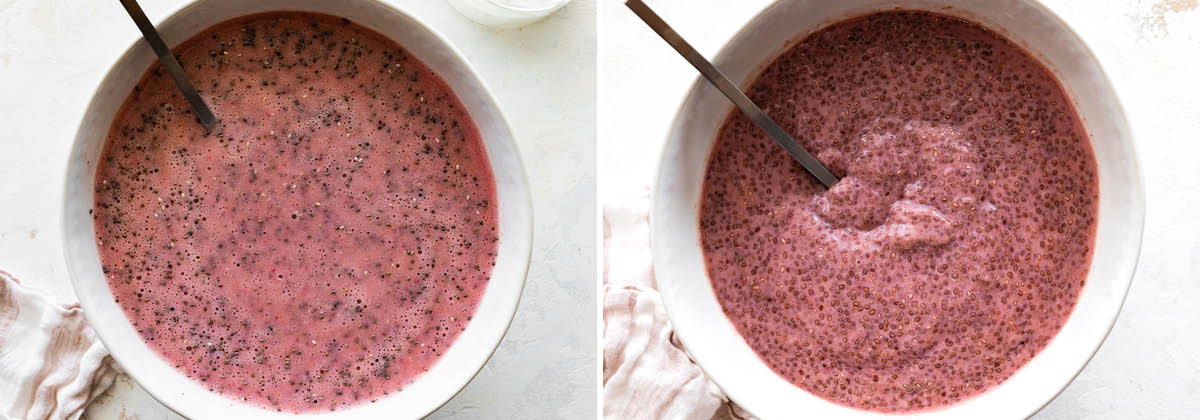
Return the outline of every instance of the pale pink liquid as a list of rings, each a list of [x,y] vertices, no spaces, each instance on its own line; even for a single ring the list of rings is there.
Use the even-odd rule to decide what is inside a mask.
[[[1048,344],[1071,313],[1089,268],[1096,225],[1098,194],[1096,161],[1080,121],[1055,78],[1025,51],[975,24],[928,13],[888,12],[839,23],[811,35],[770,64],[749,90],[749,96],[843,179],[828,192],[746,118],[734,113],[721,129],[706,175],[700,223],[703,247],[712,284],[725,313],[760,357],[781,376],[818,396],[853,407],[889,412],[929,409],[961,401],[1004,381]]]
[[[477,129],[449,87],[434,73],[392,41],[347,21],[315,14],[281,13],[242,17],[206,30],[174,50],[181,63],[223,125],[206,135],[168,77],[155,66],[136,87],[114,122],[96,177],[94,220],[103,267],[116,299],[147,343],[180,371],[221,394],[282,411],[326,410],[375,399],[401,389],[434,364],[471,320],[494,264],[498,240],[495,185]]]

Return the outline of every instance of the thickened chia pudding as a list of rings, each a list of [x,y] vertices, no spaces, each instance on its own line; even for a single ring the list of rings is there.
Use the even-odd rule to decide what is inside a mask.
[[[143,339],[171,365],[215,392],[274,410],[293,412],[334,409],[379,398],[402,389],[434,364],[471,320],[495,262],[498,238],[495,184],[478,130],[448,85],[398,44],[346,20],[318,14],[292,12],[252,15],[213,26],[175,49],[178,59],[222,124],[206,134],[169,78],[156,64],[144,75],[115,118],[96,174],[94,222],[102,265],[114,297]]]
[[[699,225],[709,276],[722,309],[754,351],[778,374],[805,390],[836,403],[867,410],[897,412],[931,409],[962,401],[1004,381],[1048,344],[1071,314],[1089,269],[1097,221],[1098,185],[1096,160],[1079,117],[1052,73],[1018,46],[974,23],[926,12],[892,11],[840,22],[807,37],[766,66],[747,94],[843,179],[828,192],[742,114],[731,114],[719,132],[705,178]]]

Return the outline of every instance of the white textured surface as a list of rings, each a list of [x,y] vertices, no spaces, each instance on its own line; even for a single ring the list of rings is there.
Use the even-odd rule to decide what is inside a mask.
[[[468,387],[430,418],[479,419],[504,418],[592,418],[596,407],[595,264],[596,248],[595,221],[595,0],[577,0],[542,22],[513,31],[492,30],[469,22],[441,0],[389,0],[434,27],[459,48],[493,90],[513,126],[531,182],[535,211],[534,255],[524,295],[511,329],[495,355]],[[116,1],[0,0],[0,149],[0,267],[22,278],[23,283],[44,289],[63,303],[76,300],[62,261],[60,216],[62,187],[67,151],[87,101],[112,62],[140,35]],[[87,417],[94,419],[148,419],[179,418],[123,376],[109,393],[88,409]],[[184,0],[147,0],[140,2],[151,20],[160,20]]]
[[[1047,5],[1073,27],[1097,54],[1122,98],[1136,136],[1147,183],[1147,222],[1139,269],[1123,311],[1106,343],[1079,377],[1047,407],[1033,418],[1040,420],[1099,419],[1192,419],[1200,412],[1200,335],[1194,327],[1200,323],[1200,182],[1200,170],[1194,162],[1200,146],[1195,137],[1200,128],[1200,88],[1194,75],[1200,64],[1200,8],[1196,0],[1119,1],[1046,0]],[[644,196],[651,184],[664,137],[680,101],[697,74],[617,1],[604,1],[600,7],[599,108],[600,198],[604,203],[627,203]],[[710,56],[769,0],[645,0],[704,55]],[[610,270],[619,270],[627,262],[612,260]]]

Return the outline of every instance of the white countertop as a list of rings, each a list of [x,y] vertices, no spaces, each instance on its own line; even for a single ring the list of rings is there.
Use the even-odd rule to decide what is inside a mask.
[[[1196,0],[1044,0],[1047,5],[1075,29],[1101,60],[1123,101],[1134,130],[1147,185],[1147,216],[1140,265],[1120,318],[1110,336],[1086,369],[1059,397],[1033,418],[1041,420],[1112,419],[1194,419],[1200,412],[1200,260],[1200,140],[1200,86],[1195,75],[1200,66],[1200,8]],[[667,130],[679,104],[697,73],[617,1],[602,1],[600,9],[599,144],[601,202],[626,202],[648,191]],[[766,0],[645,0],[704,55],[711,57],[738,29],[770,1]]]
[[[531,182],[535,212],[535,231],[533,261],[518,313],[500,348],[467,388],[430,418],[478,419],[593,418],[596,407],[595,264],[596,251],[595,216],[595,0],[577,0],[546,20],[520,30],[492,30],[467,21],[442,0],[386,0],[437,29],[462,51],[492,88],[514,129]],[[110,65],[140,34],[116,1],[0,0],[0,123],[5,129],[0,141],[0,269],[11,272],[26,284],[46,290],[64,303],[76,300],[65,271],[59,218],[66,157],[83,109]],[[179,418],[124,376],[85,413],[91,419],[152,419]],[[142,0],[141,4],[152,21],[159,21],[185,0]]]

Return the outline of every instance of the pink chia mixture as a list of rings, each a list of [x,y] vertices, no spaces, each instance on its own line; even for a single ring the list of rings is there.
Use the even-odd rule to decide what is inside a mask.
[[[732,113],[720,131],[705,177],[700,222],[702,243],[712,285],[723,310],[755,352],[779,375],[809,392],[836,403],[874,411],[901,412],[931,409],[962,401],[1003,382],[1048,344],[1071,314],[1089,269],[1098,213],[1097,165],[1081,122],[1055,77],[1024,50],[976,24],[925,12],[883,12],[838,23],[807,37],[769,64],[750,88],[749,96],[843,179],[828,192],[745,117]]]
[[[400,390],[434,365],[472,318],[495,262],[498,238],[495,185],[478,130],[450,88],[436,74],[394,42],[349,21],[322,15],[289,12],[246,16],[210,28],[175,49],[180,62],[222,124],[206,134],[167,75],[154,65],[138,84],[115,119],[96,175],[94,221],[102,265],[115,298],[144,340],[175,368],[213,391],[274,410],[290,412],[328,410],[369,401]]]

